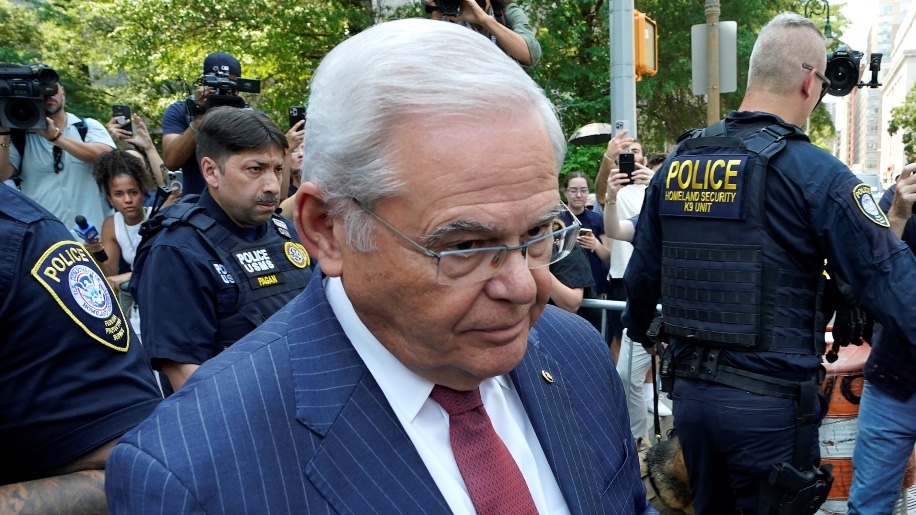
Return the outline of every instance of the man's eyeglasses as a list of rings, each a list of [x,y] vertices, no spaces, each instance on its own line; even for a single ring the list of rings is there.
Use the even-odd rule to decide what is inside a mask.
[[[472,248],[467,250],[449,250],[438,253],[423,246],[401,232],[356,199],[351,199],[364,211],[385,227],[412,246],[418,252],[437,261],[437,280],[439,284],[457,286],[472,284],[488,280],[496,275],[506,260],[508,252],[517,250],[521,251],[526,264],[529,269],[541,268],[557,262],[567,256],[574,248],[581,225],[576,223],[537,237],[525,243],[515,246],[497,246]],[[569,211],[562,203],[558,208],[554,220],[559,220],[561,211]],[[545,227],[553,227],[548,223]]]
[[[567,188],[566,191],[568,197],[575,196],[585,196],[589,194],[588,188]]]
[[[60,173],[63,169],[62,157],[62,153],[63,153],[61,148],[57,146],[53,146],[53,150],[54,168],[55,173]]]
[[[802,67],[807,70],[814,71],[817,77],[821,80],[822,84],[822,88],[819,99],[818,103],[820,103],[829,90],[831,85],[831,81],[827,77],[812,66],[806,63],[802,63]]]

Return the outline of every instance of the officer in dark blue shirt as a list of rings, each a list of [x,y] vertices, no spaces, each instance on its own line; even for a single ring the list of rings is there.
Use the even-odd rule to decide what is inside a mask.
[[[849,514],[891,513],[900,494],[906,467],[916,441],[916,349],[913,338],[905,340],[876,323],[871,348],[864,371],[866,381],[860,399],[858,424],[853,461],[855,471],[849,497]],[[912,217],[916,191],[916,163],[905,166],[896,184],[889,188],[891,202],[886,210],[893,231],[900,236],[912,251],[916,253],[916,220]]]
[[[281,174],[287,143],[286,136],[263,114],[252,110],[223,107],[209,110],[198,128],[196,154],[201,158],[200,167],[208,186],[200,197],[171,206],[152,219],[135,261],[131,289],[140,307],[144,341],[154,367],[163,371],[174,389],[178,389],[198,366],[253,330],[305,288],[311,273],[309,255],[285,220],[274,213],[279,199]]]
[[[829,472],[817,467],[819,452],[816,428],[824,414],[818,396],[825,319],[818,314],[820,284],[825,258],[852,287],[856,297],[888,330],[913,342],[916,334],[916,258],[890,230],[867,185],[860,184],[844,164],[810,143],[799,128],[827,91],[825,40],[815,25],[799,15],[784,12],[761,30],[751,57],[747,93],[738,112],[683,141],[652,179],[634,242],[635,251],[624,278],[630,300],[623,319],[630,334],[646,334],[655,315],[655,305],[661,299],[669,345],[662,362],[674,403],[674,412],[697,514],[755,513],[810,513],[823,502],[830,485]]]
[[[116,439],[147,417],[161,397],[144,353],[99,266],[84,247],[73,240],[65,226],[42,207],[10,187],[0,184],[0,239],[5,249],[0,265],[0,414],[0,512],[31,507],[34,513],[105,512],[104,484],[104,462]]]

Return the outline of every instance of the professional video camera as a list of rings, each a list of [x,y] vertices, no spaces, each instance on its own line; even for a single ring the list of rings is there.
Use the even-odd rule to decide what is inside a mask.
[[[431,5],[424,2],[425,8],[427,13],[430,13],[436,10],[440,11],[445,16],[456,16],[461,13],[462,0],[436,0],[436,5]],[[486,0],[476,0],[478,5],[484,10],[486,7]]]
[[[222,72],[206,73],[196,81],[195,85],[213,88],[215,92],[207,96],[206,103],[203,107],[196,103],[193,92],[186,85],[187,95],[186,104],[187,114],[190,120],[197,115],[202,114],[213,107],[225,106],[243,108],[247,105],[242,97],[237,96],[237,93],[260,93],[260,80],[243,78],[231,79],[227,73]]]
[[[0,124],[6,128],[17,129],[41,129],[46,128],[46,112],[44,104],[44,97],[57,94],[59,75],[51,68],[41,64],[22,65],[6,63],[0,63]]]
[[[870,56],[870,65],[871,79],[869,83],[858,82],[860,61],[864,54],[858,51],[851,50],[845,45],[839,45],[835,51],[827,55],[827,63],[825,76],[832,82],[828,90],[829,94],[840,97],[847,95],[856,87],[861,88],[865,87],[876,88],[882,85],[878,80],[878,74],[883,54],[874,52]]]

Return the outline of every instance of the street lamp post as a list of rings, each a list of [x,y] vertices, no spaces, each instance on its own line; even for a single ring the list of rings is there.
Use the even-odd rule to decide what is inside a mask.
[[[830,6],[828,0],[808,0],[804,5],[805,17],[810,17],[814,15],[818,16],[826,14],[826,20],[824,28],[824,36],[829,39],[833,39],[834,37],[830,21]]]

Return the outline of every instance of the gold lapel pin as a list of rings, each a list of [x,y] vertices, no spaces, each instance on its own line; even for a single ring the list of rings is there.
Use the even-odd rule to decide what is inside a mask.
[[[550,384],[554,383],[554,379],[551,373],[543,369],[541,373],[543,378],[546,382]]]

